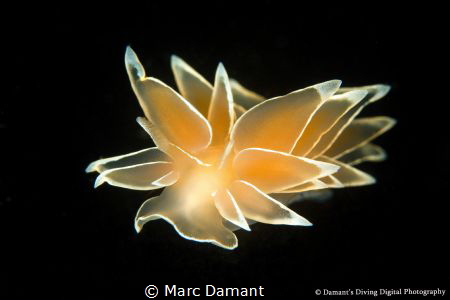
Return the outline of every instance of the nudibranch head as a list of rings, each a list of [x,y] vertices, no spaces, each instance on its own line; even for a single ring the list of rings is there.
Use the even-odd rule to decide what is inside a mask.
[[[163,219],[172,224],[180,235],[191,240],[211,243],[232,250],[239,244],[233,231],[240,228],[250,231],[250,225],[255,222],[307,226],[312,224],[287,206],[295,197],[309,191],[325,191],[329,189],[372,184],[376,181],[372,176],[353,167],[361,162],[385,160],[386,155],[383,149],[369,142],[393,126],[395,122],[392,118],[384,117],[355,118],[366,105],[383,97],[390,90],[388,85],[374,85],[342,89],[340,80],[332,80],[295,91],[283,96],[267,99],[245,88],[236,81],[229,78],[223,65],[219,63],[213,86],[179,57],[172,56],[171,63],[179,93],[156,78],[146,76],[146,72],[133,50],[128,46],[125,57],[125,63],[132,87],[144,112],[144,117],[138,117],[137,121],[153,140],[156,146],[127,154],[98,160],[88,166],[86,172],[98,171],[95,187],[105,182],[115,186],[139,190],[163,189],[160,195],[146,200],[141,206],[135,218],[135,228],[138,233],[149,220]]]

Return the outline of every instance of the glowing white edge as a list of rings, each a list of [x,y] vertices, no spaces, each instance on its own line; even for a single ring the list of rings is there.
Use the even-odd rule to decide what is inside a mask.
[[[332,158],[325,156],[322,155],[321,158],[328,161],[334,162],[348,169],[357,174],[360,178],[357,182],[349,184],[344,184],[345,187],[360,186],[374,184],[376,183],[376,178],[371,175],[356,168],[352,166]]]
[[[120,159],[138,154],[151,150],[158,150],[162,152],[158,147],[151,147],[149,148],[148,148],[137,151],[122,155],[105,158],[97,160],[92,162],[86,167],[85,172],[88,173],[96,171],[98,171],[96,168],[100,165],[102,165],[111,162],[117,161]]]
[[[234,101],[232,91],[230,85],[229,78],[224,66],[221,62],[219,64],[216,71],[215,80],[215,85],[219,86],[218,85],[219,81],[224,86],[227,100],[228,108],[228,114],[230,118],[230,122],[227,134],[227,136],[229,136],[232,130],[235,117],[234,105]],[[215,99],[214,98],[216,92],[216,88],[214,86],[213,91],[213,93],[211,99]],[[210,105],[209,110],[212,106]],[[208,114],[209,116],[209,111]]]
[[[173,221],[166,217],[160,214],[154,214],[145,217],[141,217],[135,218],[135,229],[138,233],[142,230],[143,226],[143,224],[140,228],[137,226],[137,222],[140,221],[145,222],[144,226],[147,218],[152,218],[152,220],[159,218],[164,220],[173,226],[177,233],[185,239],[200,242],[210,243],[228,250],[232,250],[238,247],[238,240],[237,238],[232,231],[228,229],[224,226],[224,230],[230,231],[232,235],[233,234],[235,238],[236,244],[230,247],[223,244],[213,239],[198,239],[188,235],[182,232]]]
[[[243,180],[236,180],[241,183],[248,186],[267,199],[267,200],[272,202],[280,208],[288,212],[290,217],[292,217],[285,221],[293,221],[289,223],[283,223],[281,224],[288,225],[310,226],[314,225],[312,223],[305,218],[301,216],[277,200],[268,195],[260,190],[255,186],[248,182]]]
[[[222,217],[228,221],[245,230],[250,231],[252,231],[251,230],[242,212],[236,202],[232,194],[227,190],[225,190],[226,194],[228,195],[235,210],[238,216],[238,222],[236,222],[226,217],[221,213],[221,208],[220,210],[217,206],[217,202],[215,196],[218,192],[214,192],[214,203],[216,208],[219,212]]]
[[[270,153],[273,153],[303,161],[317,167],[321,170],[321,173],[316,177],[309,179],[309,180],[322,177],[327,176],[336,172],[339,170],[340,166],[335,164],[320,161],[311,159],[304,157],[296,156],[289,153],[273,150],[261,148],[247,148],[242,150],[234,157],[233,161],[233,165],[238,158],[241,154],[242,153],[252,151],[258,151]]]
[[[174,184],[178,181],[178,177],[179,175],[177,171],[173,170],[159,178],[151,183],[153,185],[161,187],[166,187]],[[161,184],[160,182],[165,179],[171,176],[176,173],[177,179],[176,177],[175,182],[168,184]]]
[[[172,164],[170,165],[174,164],[170,162],[158,161],[159,162],[142,163],[144,164],[135,165],[119,168],[110,169],[103,172],[98,175],[96,179],[94,184],[94,188],[96,188],[106,182],[114,186],[120,187],[137,190],[150,190],[162,188],[159,186],[155,186],[157,187],[150,186],[147,188],[124,184],[111,179],[106,176],[112,172],[126,169],[130,169],[142,166],[145,166],[157,164]]]
[[[343,156],[344,155],[349,153],[354,150],[367,144],[379,136],[383,134],[389,130],[395,125],[397,121],[393,118],[385,116],[374,116],[372,117],[360,118],[353,121],[368,121],[383,122],[387,122],[381,127],[377,127],[378,130],[364,140],[363,140],[358,144],[354,146],[349,148],[335,156],[333,158],[337,159]],[[369,122],[372,123],[373,125],[373,122]],[[368,124],[370,123],[365,123]]]
[[[181,70],[182,72],[189,73],[202,82],[206,85],[213,89],[212,85],[198,72],[191,66],[188,64],[182,59],[173,53],[171,56],[171,68],[173,73],[174,73],[177,86],[181,87],[182,86],[178,84],[178,78],[177,78],[179,74],[176,70]]]
[[[365,90],[351,90],[353,91],[346,92],[342,94],[334,95],[327,101],[348,101],[351,105],[346,108],[341,114],[328,128],[328,129],[320,133],[313,144],[309,148],[302,156],[308,156],[309,154],[319,142],[323,135],[324,135],[333,128],[340,119],[343,116],[351,109],[361,101],[366,96],[368,92]],[[313,117],[308,121],[307,127],[311,121]],[[296,145],[301,139],[301,135],[297,141]],[[314,116],[320,108],[313,113]],[[293,149],[295,149],[295,145],[294,147]]]

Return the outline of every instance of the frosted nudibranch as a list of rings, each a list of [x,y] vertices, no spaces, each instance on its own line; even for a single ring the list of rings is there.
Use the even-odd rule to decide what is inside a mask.
[[[201,242],[209,242],[227,249],[234,249],[239,245],[234,231],[240,228],[250,231],[250,224],[255,222],[309,226],[310,222],[289,208],[288,204],[306,193],[344,187],[368,185],[376,182],[373,177],[354,167],[361,162],[385,160],[386,155],[382,148],[371,143],[372,140],[392,127],[395,122],[392,118],[382,117],[355,118],[364,107],[388,94],[389,86],[381,84],[351,88],[340,88],[341,80],[332,80],[295,91],[283,96],[267,99],[245,88],[228,76],[222,64],[218,65],[213,86],[179,57],[172,56],[171,63],[179,93],[156,78],[148,77],[134,51],[128,46],[125,56],[126,68],[134,91],[144,112],[144,117],[138,117],[137,121],[153,140],[156,146],[127,154],[98,160],[88,166],[86,172],[98,171],[95,188],[105,182],[115,186],[138,190],[163,189],[160,195],[146,200],[141,206],[135,219],[135,228],[138,233],[149,220],[163,219],[170,223],[183,238]]]

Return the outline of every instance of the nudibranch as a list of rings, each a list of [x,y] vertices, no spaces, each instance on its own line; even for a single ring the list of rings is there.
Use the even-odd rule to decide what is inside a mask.
[[[283,96],[267,99],[245,88],[228,76],[223,65],[218,65],[213,85],[180,58],[172,55],[171,64],[179,93],[154,77],[147,77],[143,67],[133,50],[128,46],[125,56],[125,62],[132,88],[145,114],[136,121],[149,135],[156,146],[127,154],[98,160],[88,166],[86,172],[98,171],[95,188],[105,182],[115,186],[138,190],[163,189],[160,195],[146,200],[141,206],[135,218],[135,228],[138,233],[149,220],[162,219],[170,223],[181,236],[194,241],[207,242],[228,249],[235,249],[238,243],[234,230],[241,228],[250,232],[250,225],[255,222],[309,226],[309,221],[287,207],[293,196],[312,191],[372,184],[376,179],[354,166],[365,161],[381,161],[387,156],[382,148],[370,142],[392,127],[396,121],[388,117],[355,118],[364,107],[388,94],[389,86],[382,84],[342,89],[340,80],[331,80],[289,93]]]

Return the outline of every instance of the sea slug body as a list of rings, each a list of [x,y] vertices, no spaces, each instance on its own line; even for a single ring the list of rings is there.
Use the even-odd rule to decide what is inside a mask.
[[[156,146],[127,154],[98,160],[89,165],[85,171],[99,173],[95,183],[96,187],[106,182],[115,186],[139,190],[163,189],[160,195],[146,200],[141,206],[135,218],[135,227],[138,233],[149,220],[163,219],[170,223],[181,236],[194,241],[209,242],[227,249],[234,249],[239,245],[234,231],[240,228],[250,231],[250,225],[256,222],[307,226],[312,224],[287,206],[297,195],[336,188],[373,184],[376,179],[354,166],[365,161],[382,161],[387,157],[382,148],[371,143],[373,139],[390,129],[396,121],[388,117],[355,118],[365,106],[378,100],[387,94],[389,86],[381,84],[343,89],[339,80],[330,80],[278,97],[267,99],[245,88],[228,76],[223,65],[218,65],[213,86],[179,57],[172,56],[172,66],[179,93],[156,78],[148,77],[134,51],[128,46],[125,57],[126,67],[132,86],[145,115],[136,120],[153,140]]]

